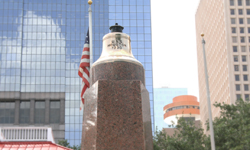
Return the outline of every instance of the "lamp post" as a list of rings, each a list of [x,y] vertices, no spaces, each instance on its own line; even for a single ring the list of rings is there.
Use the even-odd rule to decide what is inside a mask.
[[[207,104],[208,108],[209,120],[210,132],[210,136],[211,146],[212,150],[215,150],[215,147],[214,132],[212,118],[211,106],[210,97],[209,85],[208,80],[207,62],[206,61],[205,46],[204,34],[201,34],[202,38],[203,51],[204,65],[205,74],[206,82],[207,98]]]

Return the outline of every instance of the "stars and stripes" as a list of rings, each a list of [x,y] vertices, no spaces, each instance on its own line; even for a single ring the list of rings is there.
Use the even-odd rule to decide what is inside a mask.
[[[90,72],[89,74],[90,66],[90,53],[89,55],[90,50],[89,45],[89,30],[88,30],[85,40],[85,42],[82,54],[79,68],[78,73],[78,74],[82,79],[81,93],[80,98],[81,96],[81,101],[80,110],[83,109],[84,99],[84,94],[85,92],[89,87]]]

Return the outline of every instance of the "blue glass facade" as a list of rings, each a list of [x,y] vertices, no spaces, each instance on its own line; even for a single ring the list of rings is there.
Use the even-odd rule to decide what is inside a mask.
[[[79,145],[81,141],[82,115],[84,111],[79,111],[80,99],[80,87],[81,81],[77,73],[84,41],[88,27],[88,7],[87,0],[0,0],[0,91],[40,92],[65,92],[65,138],[69,141],[71,145]],[[150,6],[150,0],[94,0],[92,5],[93,13],[93,49],[94,61],[98,59],[102,50],[102,36],[109,32],[109,26],[114,25],[116,22],[125,27],[124,32],[131,36],[133,55],[144,65],[146,76],[146,87],[150,94],[152,126],[154,131],[154,113],[152,67],[151,19]]]
[[[164,118],[163,107],[168,104],[172,103],[174,101],[172,101],[174,97],[182,95],[187,95],[187,88],[154,88],[154,108],[155,126],[155,130],[162,130],[162,128],[168,128],[168,123],[167,125],[164,121]]]

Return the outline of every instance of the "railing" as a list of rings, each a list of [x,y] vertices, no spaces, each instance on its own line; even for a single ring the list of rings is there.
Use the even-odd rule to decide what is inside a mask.
[[[0,141],[50,141],[54,143],[55,143],[52,131],[53,130],[49,127],[0,127]]]

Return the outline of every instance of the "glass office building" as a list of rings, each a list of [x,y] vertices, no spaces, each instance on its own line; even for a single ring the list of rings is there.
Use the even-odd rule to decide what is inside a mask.
[[[38,108],[45,109],[41,112],[47,113],[46,109],[48,106],[51,113],[55,109],[64,116],[56,122],[63,125],[64,137],[73,145],[79,145],[81,140],[82,118],[83,111],[79,111],[80,99],[80,88],[81,80],[77,74],[85,37],[88,29],[88,7],[87,0],[0,0],[0,104],[11,107],[11,113],[8,113],[6,109],[0,107],[0,111],[5,112],[5,120],[0,118],[0,124],[9,124],[25,122],[32,125],[38,123],[31,117],[35,117],[31,110]],[[98,59],[102,50],[102,37],[109,32],[109,26],[113,25],[117,23],[124,26],[124,32],[131,36],[133,55],[144,65],[146,76],[146,87],[150,94],[152,127],[154,132],[154,114],[153,91],[152,68],[151,18],[150,4],[150,0],[93,0],[92,8],[93,12],[93,54],[94,61]],[[28,110],[30,117],[22,120],[13,115],[13,111],[24,109],[22,107],[27,105]],[[45,123],[41,122],[37,125],[45,125],[49,123],[54,124],[55,122],[45,114]],[[30,96],[35,93],[40,96]],[[64,109],[59,111],[59,106]],[[64,95],[58,97],[58,93]],[[22,101],[15,101],[20,98]],[[42,104],[41,108],[38,103]],[[48,101],[49,99],[54,101]],[[50,113],[49,115],[54,116]]]
[[[164,128],[169,128],[169,125],[164,122],[164,116],[163,107],[168,104],[172,103],[174,101],[172,101],[174,97],[182,95],[187,95],[187,88],[154,88],[154,108],[155,126],[155,130],[162,130]]]

